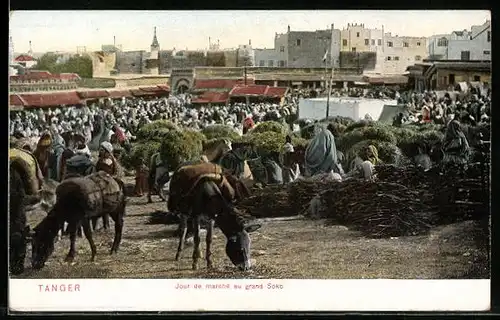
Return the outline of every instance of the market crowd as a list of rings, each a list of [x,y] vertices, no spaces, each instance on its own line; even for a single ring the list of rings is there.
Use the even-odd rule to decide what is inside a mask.
[[[126,144],[133,140],[141,127],[156,120],[167,119],[182,127],[200,130],[210,125],[221,124],[232,127],[242,135],[250,128],[263,121],[271,120],[289,124],[291,129],[298,132],[298,124],[292,125],[297,112],[299,98],[314,95],[308,90],[296,90],[287,95],[282,106],[266,102],[246,104],[242,103],[234,103],[227,105],[192,105],[190,95],[174,95],[168,98],[107,100],[104,104],[93,104],[89,106],[31,110],[10,113],[10,135],[18,139],[32,139],[31,150],[45,141],[38,138],[51,136],[51,145],[65,145],[61,137],[66,134],[77,135],[80,139],[78,145],[66,146],[82,153],[89,153],[89,147],[94,150],[101,150],[103,154],[112,154],[114,144]],[[410,123],[433,123],[446,125],[447,129],[443,143],[444,161],[463,162],[470,146],[467,136],[462,130],[461,124],[473,126],[490,121],[491,93],[473,89],[469,93],[446,92],[428,92],[398,91],[382,87],[371,89],[334,89],[332,96],[360,96],[369,98],[396,99],[401,108],[394,118],[393,125],[398,126]],[[313,176],[319,173],[329,172],[341,177],[346,174],[340,163],[343,155],[335,148],[335,132],[331,129],[321,128],[316,131],[316,136],[309,144],[305,159],[305,175]],[[374,146],[369,146],[361,157],[345,171],[352,171],[352,166],[361,168],[367,178],[373,174],[373,167],[378,163],[378,152]],[[284,153],[293,153],[295,149],[288,138],[283,147]],[[295,166],[292,171],[288,170],[287,180],[295,180],[298,176]],[[101,136],[94,145],[97,130]]]

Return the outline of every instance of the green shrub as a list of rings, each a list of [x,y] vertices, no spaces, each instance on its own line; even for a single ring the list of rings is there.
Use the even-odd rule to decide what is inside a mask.
[[[310,140],[305,139],[300,137],[292,136],[292,145],[296,147],[307,147],[308,144]]]
[[[134,143],[131,148],[130,153],[124,155],[122,159],[122,164],[126,169],[131,170],[135,169],[136,166],[139,165],[142,159],[146,165],[149,166],[152,155],[158,152],[160,148],[161,143],[154,141],[149,141],[151,142]]]
[[[272,131],[257,133],[253,133],[248,135],[244,135],[241,140],[243,142],[247,142],[251,144],[256,148],[257,152],[261,155],[266,154],[273,151],[280,152],[285,141],[286,134],[276,132]]]
[[[203,129],[202,132],[208,140],[209,140],[213,139],[226,138],[232,141],[239,138],[240,135],[232,127],[224,125],[212,125]]]
[[[388,142],[392,144],[396,144],[397,140],[391,129],[386,126],[378,126],[370,126],[360,127],[349,132],[343,134],[338,138],[336,140],[337,149],[344,151],[349,150],[353,146],[359,142],[366,140],[371,140]]]
[[[347,133],[352,131],[356,129],[365,127],[374,126],[378,124],[374,121],[360,120],[361,121],[353,122],[347,125],[345,131],[343,132]]]
[[[160,148],[161,157],[168,163],[171,168],[177,168],[182,162],[194,160],[200,158],[202,154],[202,146],[205,139],[204,135],[199,132],[188,130],[170,130],[165,136]]]
[[[398,142],[398,146],[402,151],[405,156],[412,158],[418,154],[418,147],[420,146],[424,148],[424,151],[430,151],[433,147],[437,145],[443,140],[444,134],[439,131],[433,130],[427,131],[419,131],[415,132],[412,136],[406,136],[405,139],[400,139]]]
[[[289,133],[289,130],[287,126],[278,122],[274,121],[265,121],[256,125],[252,130],[247,133],[250,134],[257,134],[267,132],[273,132],[285,135]]]
[[[333,116],[335,117],[331,117],[320,120],[320,123],[325,123],[330,124],[328,123],[333,123],[345,126],[346,127],[354,123],[355,122],[352,118],[340,116]]]
[[[139,130],[136,135],[138,141],[142,142],[145,141],[149,141],[154,140],[160,142],[162,141],[167,133],[172,130],[180,130],[177,125],[176,125],[170,121],[166,120],[158,120],[145,125],[141,128]]]
[[[337,132],[340,135],[344,133],[346,129],[346,125],[336,122],[318,122],[320,123],[312,124],[302,128],[300,132],[301,137],[305,139],[310,139],[314,138],[314,130],[315,126],[322,126],[326,128],[331,124],[333,125]]]
[[[363,149],[370,145],[374,145],[377,149],[379,159],[385,164],[392,164],[399,165],[403,160],[403,155],[401,151],[397,146],[392,143],[384,141],[374,140],[364,140],[355,144],[350,148],[346,154],[346,165],[349,166],[356,156],[360,154]],[[348,167],[345,169],[349,169]]]

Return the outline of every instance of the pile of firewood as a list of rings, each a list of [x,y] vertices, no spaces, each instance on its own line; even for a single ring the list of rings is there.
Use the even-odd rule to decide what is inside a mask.
[[[323,210],[321,214],[338,223],[362,232],[366,236],[376,238],[415,235],[427,232],[430,228],[429,214],[431,210],[420,198],[419,193],[399,184],[383,182],[373,182],[364,180],[353,179],[345,181],[326,190],[322,194]]]
[[[425,172],[422,168],[412,166],[404,167],[398,167],[387,165],[377,166],[376,170],[378,181],[398,183],[406,186],[419,194],[419,199],[431,208],[434,213],[432,220],[432,224],[447,224],[472,219],[481,219],[489,210],[489,169],[483,164],[469,164],[466,166],[448,166],[444,168],[434,167]]]
[[[251,196],[242,200],[237,203],[236,207],[241,211],[256,218],[269,217],[277,217],[292,216],[298,214],[289,204],[289,193],[283,185],[269,185],[261,189],[252,189]]]
[[[317,195],[334,184],[339,183],[332,179],[330,175],[326,174],[322,174],[311,178],[301,178],[289,184],[288,187],[290,206],[297,210],[298,214],[303,212],[308,206],[310,201]]]
[[[490,205],[490,192],[489,169],[484,170],[479,164],[471,164],[467,168],[455,167],[447,168],[433,186],[433,203],[438,209],[436,224],[441,224],[452,223],[465,220],[479,220],[489,215]]]
[[[400,167],[393,165],[376,165],[375,170],[377,177],[380,181],[388,182],[392,182],[402,184],[409,187],[426,187],[429,182],[429,177],[435,175],[435,170],[425,171],[423,168],[415,166],[410,166]]]

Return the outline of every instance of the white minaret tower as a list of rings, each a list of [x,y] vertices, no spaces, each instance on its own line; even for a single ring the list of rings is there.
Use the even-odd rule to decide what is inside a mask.
[[[29,42],[29,48],[28,55],[32,56],[33,54],[32,48],[32,44],[30,40]]]
[[[154,35],[152,43],[150,49],[150,59],[149,63],[151,64],[149,70],[151,75],[158,75],[159,73],[159,56],[160,46],[157,37],[156,31],[156,27],[154,27]]]
[[[15,63],[14,61],[15,57],[14,56],[14,46],[12,37],[9,37],[9,76],[12,75],[17,75],[18,73],[18,71],[14,68],[11,66]]]

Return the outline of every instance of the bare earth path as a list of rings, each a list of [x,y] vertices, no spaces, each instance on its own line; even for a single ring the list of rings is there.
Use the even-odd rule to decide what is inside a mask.
[[[435,228],[429,235],[376,240],[365,238],[343,226],[325,226],[324,221],[299,220],[293,221],[273,221],[264,223],[261,229],[252,234],[252,258],[256,259],[256,265],[253,271],[246,273],[236,272],[224,252],[225,240],[220,230],[216,229],[213,245],[215,270],[208,272],[202,259],[199,271],[191,271],[192,246],[186,246],[181,261],[174,261],[178,240],[172,236],[176,226],[170,225],[147,225],[150,213],[159,210],[165,210],[166,204],[154,196],[154,204],[146,204],[146,197],[138,198],[129,198],[123,238],[119,253],[113,257],[108,254],[114,234],[113,222],[109,231],[98,231],[93,235],[98,248],[96,263],[89,262],[90,249],[86,238],[78,238],[76,264],[68,265],[62,261],[69,249],[69,239],[65,238],[57,243],[53,255],[42,270],[34,273],[29,266],[22,278],[249,278],[303,278],[336,279],[380,278],[409,279],[475,278],[479,274],[488,279],[485,249],[479,246],[470,235],[477,230],[477,223],[471,221]],[[30,227],[34,227],[46,214],[40,212],[31,212],[29,218]],[[204,254],[205,241],[202,235],[202,250]],[[28,257],[25,264],[30,264]]]

